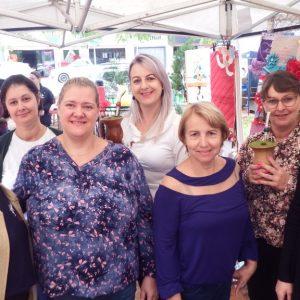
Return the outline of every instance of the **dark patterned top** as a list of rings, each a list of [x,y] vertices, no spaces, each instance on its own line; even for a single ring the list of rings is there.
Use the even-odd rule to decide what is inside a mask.
[[[33,238],[34,256],[37,267],[40,283],[45,293],[52,297],[62,295],[70,295],[93,298],[100,295],[115,293],[140,277],[148,275],[153,276],[154,272],[153,242],[152,231],[152,201],[142,168],[136,159],[126,147],[118,144],[110,144],[92,160],[81,167],[77,166],[64,150],[58,140],[54,138],[48,142],[31,150],[23,158],[14,190],[21,201],[27,201],[28,219]]]
[[[261,137],[264,133],[259,133],[249,138],[241,147],[239,152],[238,161],[242,171],[250,210],[250,213],[256,237],[265,239],[267,243],[275,247],[282,247],[283,241],[284,229],[288,210],[295,191],[297,179],[297,174],[300,163],[300,122],[286,139],[278,143],[274,151],[274,158],[280,166],[287,169],[292,176],[292,180],[286,189],[282,191],[267,186],[261,185],[250,184],[245,175],[250,164],[252,164],[253,154],[253,150],[249,147],[249,143]]]

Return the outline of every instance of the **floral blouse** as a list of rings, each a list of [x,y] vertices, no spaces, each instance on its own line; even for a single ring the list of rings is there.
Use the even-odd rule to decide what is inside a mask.
[[[60,142],[55,138],[48,142],[29,151],[22,161],[14,190],[21,201],[26,201],[29,225],[32,232],[34,253],[40,283],[45,293],[52,297],[63,295],[69,295],[93,298],[97,296],[115,293],[141,277],[154,275],[154,266],[152,224],[152,201],[142,168],[136,159],[125,146],[117,144],[108,144],[105,149],[92,160],[79,168],[62,147]]]
[[[247,179],[246,172],[250,164],[252,164],[253,150],[249,147],[249,143],[261,137],[264,133],[259,133],[249,138],[241,147],[239,152],[238,161],[242,171],[250,210],[250,213],[256,237],[265,239],[267,243],[275,247],[282,247],[284,230],[288,210],[296,188],[297,175],[300,164],[300,124],[295,128],[286,139],[278,143],[274,151],[274,158],[279,165],[287,170],[292,175],[292,179],[285,190],[280,191],[268,186],[251,184]]]

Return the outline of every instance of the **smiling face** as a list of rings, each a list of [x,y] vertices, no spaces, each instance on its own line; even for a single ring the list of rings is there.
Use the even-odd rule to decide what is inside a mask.
[[[99,115],[99,110],[95,100],[96,96],[94,89],[88,86],[84,86],[70,85],[64,92],[63,96],[59,103],[58,110],[58,114],[63,131],[65,135],[69,135],[71,137],[86,137],[93,134],[94,127],[97,119]]]
[[[8,89],[6,93],[5,101],[5,105],[8,112],[10,116],[15,123],[17,127],[21,125],[29,124],[32,122],[38,122],[39,118],[38,104],[38,100],[35,95],[26,85],[18,84],[12,84]]]
[[[187,148],[190,158],[204,165],[208,165],[214,161],[215,157],[219,154],[223,141],[221,129],[217,128],[213,128],[204,118],[194,113],[192,113],[186,121],[185,126],[184,138],[184,142]]]
[[[268,101],[263,101],[264,110],[267,112],[270,111],[270,120],[272,127],[278,130],[293,130],[297,125],[299,121],[300,99],[299,95],[298,95],[293,92],[277,92],[272,85],[268,91],[267,95],[266,100],[271,99],[275,99],[279,100],[288,97],[295,97],[296,99],[295,103],[291,106],[285,106],[281,100],[275,108],[270,108],[268,105]]]
[[[162,92],[163,90],[162,85],[158,78],[151,72],[152,71],[141,64],[137,63],[132,66],[130,73],[130,81],[132,94],[139,103],[141,108],[148,107],[160,107],[162,99]]]

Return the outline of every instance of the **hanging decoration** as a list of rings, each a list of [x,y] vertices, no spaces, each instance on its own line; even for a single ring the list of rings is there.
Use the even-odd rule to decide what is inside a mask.
[[[225,68],[225,71],[228,76],[233,76],[234,74],[234,72],[230,71],[229,68],[232,64],[234,61],[235,55],[234,50],[232,47],[228,49],[224,47],[217,51],[216,58],[217,63],[220,68],[223,69]],[[219,58],[223,57],[222,58],[222,59]]]
[[[270,73],[272,73],[279,70],[285,70],[285,66],[283,65],[278,65],[279,61],[279,58],[277,54],[275,53],[270,53],[267,57],[266,61],[266,65],[262,68],[267,72]]]
[[[264,61],[259,61],[259,60],[254,58],[253,60],[252,58],[251,65],[249,67],[249,71],[251,71],[254,75],[258,76],[258,77],[262,75],[263,68],[266,64],[266,62]]]
[[[293,58],[291,59],[289,59],[286,66],[286,70],[293,74],[299,81],[300,79],[300,63],[297,59]]]
[[[233,46],[227,45],[228,46],[218,47],[211,55],[211,66],[210,78],[211,84],[211,97],[212,101],[223,113],[227,122],[228,126],[233,130],[235,122],[235,58],[238,54]]]

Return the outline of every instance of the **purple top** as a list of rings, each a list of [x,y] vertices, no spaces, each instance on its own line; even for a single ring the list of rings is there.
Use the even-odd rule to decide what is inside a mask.
[[[27,208],[29,225],[32,232],[35,262],[37,266],[40,283],[45,293],[52,297],[63,295],[69,295],[93,298],[97,296],[114,293],[122,289],[130,283],[135,281],[139,276],[154,275],[154,262],[152,230],[152,201],[142,168],[136,159],[126,147],[118,144],[110,144],[91,161],[80,167],[68,156],[58,140],[54,138],[48,142],[29,151],[22,161],[14,190],[21,201],[27,201]]]
[[[241,179],[227,190],[210,195],[190,195],[182,194],[161,185],[158,190],[154,202],[154,230],[158,288],[162,298],[167,298],[187,288],[202,284],[222,283],[231,280],[233,274],[236,261],[249,259],[256,260],[257,256],[256,243],[251,225],[242,182]],[[187,185],[198,186],[214,185],[224,181],[234,172],[235,162],[231,159],[226,158],[226,163],[223,169],[216,173],[207,177],[195,178],[187,176],[174,168],[168,175]]]

